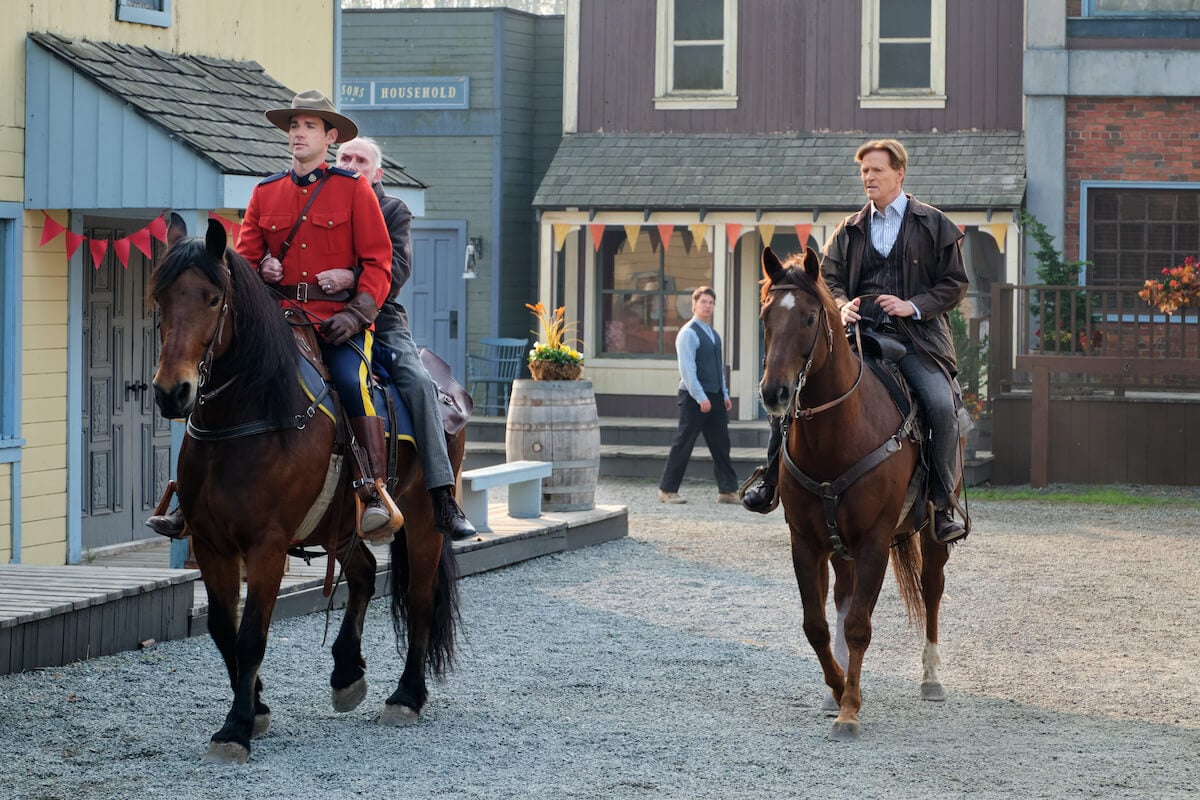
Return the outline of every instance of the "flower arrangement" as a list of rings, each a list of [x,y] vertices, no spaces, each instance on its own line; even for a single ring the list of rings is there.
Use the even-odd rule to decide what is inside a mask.
[[[962,402],[964,408],[973,420],[978,420],[983,410],[983,404],[978,394],[974,392],[964,392],[962,396]]]
[[[552,312],[539,302],[535,305],[525,304],[539,322],[540,336],[527,356],[531,375],[536,380],[576,380],[581,377],[583,366],[583,355],[570,345],[565,337],[575,325],[565,322],[565,307],[560,307]]]
[[[1146,280],[1143,288],[1139,293],[1139,297],[1168,315],[1185,306],[1200,306],[1200,264],[1195,257],[1188,256],[1182,265],[1163,269],[1161,278]]]

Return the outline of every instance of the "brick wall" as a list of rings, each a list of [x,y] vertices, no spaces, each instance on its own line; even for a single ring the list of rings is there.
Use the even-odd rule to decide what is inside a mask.
[[[1159,181],[1200,182],[1200,127],[1196,125],[1198,97],[1076,97],[1067,99],[1065,156],[1066,162],[1065,254],[1068,259],[1078,258],[1080,229],[1079,189],[1081,181]]]
[[[1082,0],[1067,0],[1066,5],[1066,14],[1068,18],[1073,17],[1080,17],[1082,13]]]

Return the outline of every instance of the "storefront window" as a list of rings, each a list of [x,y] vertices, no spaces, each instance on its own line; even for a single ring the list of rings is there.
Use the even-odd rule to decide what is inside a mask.
[[[601,283],[599,294],[601,327],[603,334],[600,349],[605,356],[674,356],[675,336],[679,329],[691,316],[691,293],[697,286],[713,284],[713,253],[704,243],[696,240],[687,228],[674,228],[665,244],[661,239],[658,226],[638,227],[633,241],[625,226],[608,226],[605,231],[597,255],[597,271]]]

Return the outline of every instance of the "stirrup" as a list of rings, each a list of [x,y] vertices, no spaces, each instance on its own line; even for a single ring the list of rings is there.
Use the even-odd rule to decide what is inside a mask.
[[[388,522],[378,528],[368,532],[362,531],[362,519],[366,505],[359,493],[354,493],[356,508],[356,533],[359,538],[371,544],[389,544],[394,540],[396,532],[402,528],[405,521],[403,515],[386,489],[385,480],[377,478],[374,482],[375,491],[382,507],[389,517]]]
[[[738,499],[744,503],[746,493],[757,486],[759,482],[765,483],[764,479],[770,467],[769,465],[756,467],[749,477],[742,483],[737,492]],[[780,502],[780,495],[777,483],[773,487],[774,491],[772,500],[768,508],[764,511],[759,511],[756,513],[768,514],[774,511],[778,506]]]

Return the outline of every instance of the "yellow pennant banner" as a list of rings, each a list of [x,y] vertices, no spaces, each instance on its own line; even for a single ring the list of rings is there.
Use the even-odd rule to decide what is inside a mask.
[[[574,226],[569,223],[555,223],[553,226],[555,250],[561,250],[565,244],[566,239]]]
[[[688,226],[689,230],[698,246],[702,243],[711,251],[713,247],[709,241],[711,226],[702,223],[694,224]]]
[[[637,241],[642,227],[638,225],[625,225],[624,227],[629,247],[631,253],[636,251]]]
[[[769,246],[770,244],[776,229],[776,225],[772,224],[759,224],[757,227],[761,237],[764,247]]]
[[[997,223],[988,225],[980,226],[989,232],[996,242],[1000,253],[1004,254],[1006,246],[1006,239],[1008,228],[1008,223]]]

